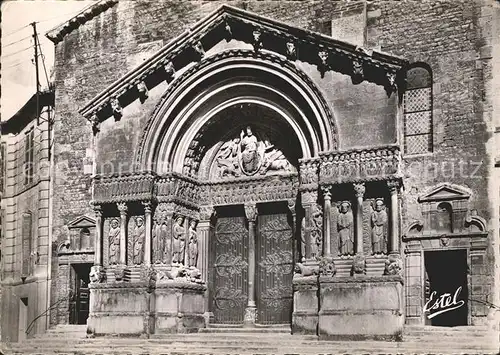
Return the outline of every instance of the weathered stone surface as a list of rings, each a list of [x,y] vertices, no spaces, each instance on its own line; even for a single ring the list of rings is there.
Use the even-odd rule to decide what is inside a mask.
[[[333,278],[319,277],[320,302],[318,317],[318,334],[320,338],[350,339],[355,340],[371,338],[401,339],[404,321],[403,296],[403,279],[399,277],[368,277],[346,278]]]

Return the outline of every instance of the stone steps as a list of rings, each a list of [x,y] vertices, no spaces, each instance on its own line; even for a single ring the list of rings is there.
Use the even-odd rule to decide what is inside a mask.
[[[382,354],[494,354],[498,354],[498,346],[492,331],[486,327],[458,327],[454,328],[438,327],[418,327],[414,326],[405,328],[402,342],[367,341],[343,341],[319,340],[313,335],[291,335],[289,328],[281,326],[252,329],[228,327],[223,326],[205,329],[201,333],[178,334],[157,334],[148,339],[119,337],[106,337],[86,338],[86,326],[58,326],[41,337],[29,339],[21,343],[10,344],[4,354],[61,354],[129,354],[133,355],[156,354],[226,354],[277,354]]]

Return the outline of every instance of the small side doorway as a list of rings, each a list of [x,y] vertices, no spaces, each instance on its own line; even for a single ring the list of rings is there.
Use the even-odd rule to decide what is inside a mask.
[[[73,264],[73,270],[74,278],[73,276],[74,283],[73,288],[74,292],[70,301],[70,324],[86,324],[89,313],[89,290],[88,286],[90,281],[89,278],[90,269],[93,264]]]
[[[453,250],[451,251],[426,251],[424,254],[425,262],[426,286],[425,303],[430,311],[426,313],[426,324],[437,326],[456,326],[467,325],[468,321],[468,293],[469,293],[467,281],[467,250]]]

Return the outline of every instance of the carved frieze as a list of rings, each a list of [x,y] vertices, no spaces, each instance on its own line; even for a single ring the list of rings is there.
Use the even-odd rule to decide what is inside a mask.
[[[148,173],[138,173],[136,174],[132,174],[116,176],[96,176],[93,181],[93,201],[98,204],[131,201],[135,201],[148,200],[152,199],[155,175]]]
[[[307,190],[316,190],[318,187],[318,161],[309,159],[310,160],[301,160],[299,164],[300,182],[300,188],[302,191]]]
[[[348,183],[360,181],[365,181],[386,180],[392,178],[398,178],[402,175],[401,168],[401,155],[399,147],[394,146],[379,148],[373,148],[362,150],[357,150],[327,153],[321,155],[320,171],[319,176],[321,184],[331,184]]]
[[[298,182],[295,174],[276,176],[276,179],[270,180],[265,178],[243,179],[232,182],[209,183],[202,186],[205,191],[206,200],[202,201],[202,203],[216,206],[230,204],[241,204],[247,202],[255,202],[280,201],[295,198],[297,192]]]

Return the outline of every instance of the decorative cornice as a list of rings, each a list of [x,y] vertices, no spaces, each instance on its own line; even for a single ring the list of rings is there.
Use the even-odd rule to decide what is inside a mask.
[[[356,75],[356,80],[359,80],[359,72],[353,73],[354,61],[363,65],[364,71],[363,79],[384,86],[390,95],[396,89],[401,77],[405,75],[403,68],[409,63],[404,59],[376,51],[366,51],[357,46],[328,37],[318,33],[298,28],[239,9],[224,5],[172,40],[149,59],[110,85],[78,112],[89,119],[95,114],[101,121],[112,114],[110,103],[111,98],[118,98],[123,108],[141,96],[137,86],[139,82],[158,84],[158,80],[152,80],[152,76],[165,75],[165,65],[170,62],[175,63],[176,71],[195,61],[199,61],[209,49],[221,40],[233,39],[253,44],[255,51],[266,50],[318,66],[323,75],[328,69],[350,75]]]
[[[87,22],[91,20],[107,10],[108,9],[118,3],[118,0],[101,0],[96,3],[85,9],[78,14],[67,21],[56,27],[46,33],[46,37],[50,40],[56,45],[63,40],[64,37],[78,28]]]

